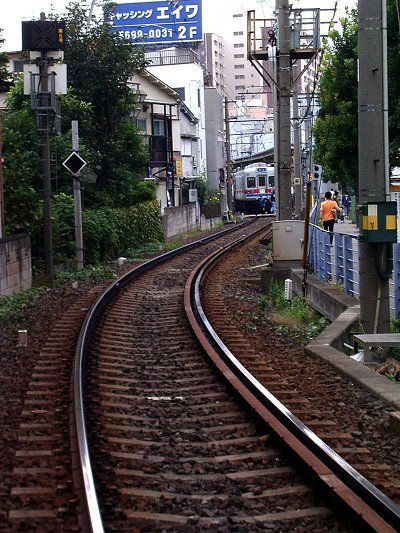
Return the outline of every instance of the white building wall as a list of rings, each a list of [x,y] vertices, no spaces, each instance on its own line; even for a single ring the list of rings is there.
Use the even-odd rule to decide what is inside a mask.
[[[197,128],[199,140],[198,147],[198,173],[201,174],[206,171],[206,145],[205,124],[204,111],[205,107],[204,100],[204,93],[203,70],[200,66],[194,63],[171,65],[150,66],[146,69],[172,88],[184,88],[185,92],[184,102],[190,110],[199,121]]]
[[[259,0],[231,0],[227,2],[212,2],[207,0],[203,2],[203,9],[204,31],[211,31],[223,37],[225,62],[224,66],[225,84],[225,89],[230,100],[241,99],[243,90],[255,94],[257,99],[261,99],[262,87],[262,81],[260,76],[247,59],[247,12],[254,9],[258,18],[267,18],[272,16],[273,7],[270,2],[266,3]]]

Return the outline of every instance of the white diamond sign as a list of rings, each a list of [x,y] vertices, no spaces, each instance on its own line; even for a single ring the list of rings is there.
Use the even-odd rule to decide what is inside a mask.
[[[69,170],[74,176],[78,175],[81,170],[83,169],[86,164],[86,163],[77,152],[73,151],[67,158],[63,163],[63,166]]]

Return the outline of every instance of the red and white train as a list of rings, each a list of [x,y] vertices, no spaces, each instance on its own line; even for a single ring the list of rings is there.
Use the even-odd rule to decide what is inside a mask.
[[[263,211],[262,205],[266,202],[271,202],[274,206],[275,196],[274,166],[263,163],[253,163],[235,172],[233,176],[234,180],[234,195],[235,209],[246,214],[259,213]]]

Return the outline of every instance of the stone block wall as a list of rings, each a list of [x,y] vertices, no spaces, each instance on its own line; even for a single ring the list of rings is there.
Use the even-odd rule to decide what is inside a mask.
[[[10,295],[16,292],[28,289],[32,287],[31,245],[29,236],[25,234],[20,234],[0,239],[0,296]]]

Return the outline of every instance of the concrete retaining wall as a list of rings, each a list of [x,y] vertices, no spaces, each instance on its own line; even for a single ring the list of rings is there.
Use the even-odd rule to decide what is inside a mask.
[[[192,202],[191,204],[175,207],[165,208],[162,218],[165,240],[168,240],[178,235],[197,230],[199,226],[196,220],[196,205]]]
[[[197,219],[196,206],[195,202],[189,204],[175,207],[165,208],[162,216],[162,220],[164,233],[164,237],[166,241],[176,236],[198,230],[204,231],[209,230],[221,223],[223,217],[206,218],[203,214]]]
[[[0,239],[0,296],[10,295],[16,292],[28,289],[32,287],[31,246],[29,235],[22,234]]]

